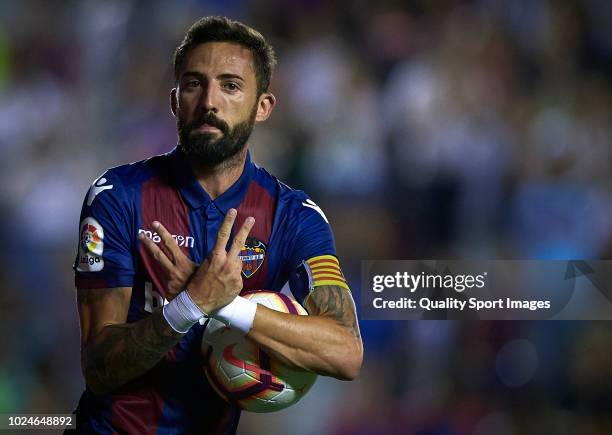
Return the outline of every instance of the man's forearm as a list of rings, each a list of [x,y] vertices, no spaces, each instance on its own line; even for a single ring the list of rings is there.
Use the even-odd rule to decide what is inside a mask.
[[[262,306],[258,307],[252,329],[248,336],[273,355],[282,360],[300,368],[341,379],[354,379],[360,371],[363,357],[363,348],[353,300],[349,290],[337,286],[321,286],[312,291],[304,304],[310,316],[299,316],[280,313]]]
[[[183,335],[175,331],[169,326],[160,309],[148,317],[137,322],[105,326],[99,333],[95,340],[83,350],[83,364],[85,379],[90,389],[97,394],[106,393],[143,374],[157,364],[170,349],[180,341]]]
[[[331,318],[322,316],[299,316],[280,313],[259,305],[253,327],[248,336],[265,350],[282,361],[296,367],[323,375],[335,377],[339,379],[355,379],[361,367],[363,350],[360,337],[355,335],[351,330]]]

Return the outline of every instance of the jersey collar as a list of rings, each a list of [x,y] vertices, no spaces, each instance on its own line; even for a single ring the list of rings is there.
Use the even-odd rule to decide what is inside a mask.
[[[178,181],[181,195],[190,208],[195,209],[206,207],[212,204],[224,214],[231,208],[236,208],[241,202],[253,177],[255,165],[251,162],[250,153],[248,149],[242,174],[236,182],[226,191],[213,201],[206,191],[202,187],[195,177],[187,160],[183,153],[176,147],[171,153],[173,160],[173,171]]]

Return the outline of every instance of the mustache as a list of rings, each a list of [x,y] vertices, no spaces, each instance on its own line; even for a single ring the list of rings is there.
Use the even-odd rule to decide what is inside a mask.
[[[227,123],[214,115],[212,112],[207,112],[201,116],[188,125],[187,131],[190,131],[198,128],[205,124],[215,127],[225,134],[229,133],[229,127]]]

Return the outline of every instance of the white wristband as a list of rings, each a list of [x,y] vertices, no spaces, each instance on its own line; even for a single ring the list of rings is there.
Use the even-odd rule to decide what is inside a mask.
[[[170,326],[176,331],[180,333],[185,333],[197,322],[205,316],[199,308],[193,301],[186,290],[180,292],[177,297],[163,307],[163,313],[164,317]]]
[[[210,315],[212,317],[222,322],[230,327],[238,330],[245,334],[249,332],[253,325],[254,320],[257,307],[257,303],[239,296],[237,296],[231,303],[223,307]]]

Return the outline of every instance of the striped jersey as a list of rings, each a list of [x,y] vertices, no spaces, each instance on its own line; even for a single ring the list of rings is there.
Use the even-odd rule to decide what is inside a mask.
[[[108,170],[92,184],[84,200],[81,215],[78,252],[74,265],[76,287],[85,292],[102,288],[133,287],[127,322],[137,322],[165,303],[164,273],[139,241],[138,234],[143,233],[158,244],[162,240],[152,227],[152,221],[159,221],[166,227],[182,251],[195,263],[202,263],[214,246],[219,228],[230,207],[238,210],[233,230],[237,231],[248,216],[255,216],[255,223],[241,252],[243,292],[262,289],[278,291],[288,282],[294,297],[302,304],[312,287],[329,284],[346,286],[336,258],[333,237],[327,218],[319,207],[304,193],[290,188],[252,162],[248,153],[241,177],[225,192],[213,201],[192,174],[187,158],[177,147],[169,153]],[[77,407],[77,432],[82,433],[109,434],[146,434],[235,433],[240,413],[238,408],[223,401],[208,384],[202,369],[201,343],[204,326],[196,324],[174,348],[151,370],[109,394],[95,395],[86,387]]]

